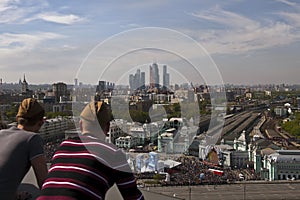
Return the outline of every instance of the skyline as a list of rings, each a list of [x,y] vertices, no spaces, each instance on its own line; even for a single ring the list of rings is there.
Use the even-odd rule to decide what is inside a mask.
[[[300,47],[300,2],[288,0],[268,0],[264,1],[232,0],[224,2],[219,0],[208,1],[160,1],[156,0],[149,2],[132,1],[128,3],[120,0],[112,2],[100,1],[92,1],[88,4],[81,0],[75,1],[52,2],[43,0],[35,1],[4,0],[0,2],[0,78],[7,83],[16,82],[26,74],[26,80],[32,84],[39,84],[63,81],[69,84],[73,83],[82,66],[91,63],[97,69],[87,70],[87,75],[78,81],[92,80],[91,84],[96,84],[100,76],[108,81],[124,82],[128,84],[128,75],[137,69],[146,66],[155,61],[161,64],[167,64],[174,83],[178,81],[184,81],[191,76],[184,71],[193,73],[181,58],[185,58],[189,61],[198,56],[206,55],[205,63],[200,70],[203,79],[207,78],[206,65],[211,58],[211,66],[215,66],[225,84],[243,84],[247,85],[262,84],[299,84],[298,76],[300,72],[300,60],[298,54]],[[191,40],[199,45],[201,50],[196,53],[191,48]],[[179,52],[188,52],[188,56],[182,54],[175,54]],[[118,77],[116,71],[123,71]],[[96,63],[91,58],[97,58]],[[180,35],[180,40],[175,40]],[[170,51],[177,47],[176,51]],[[117,57],[117,63],[113,63]]]

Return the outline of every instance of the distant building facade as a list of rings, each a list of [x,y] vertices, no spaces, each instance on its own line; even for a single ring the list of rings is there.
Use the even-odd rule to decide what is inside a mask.
[[[58,83],[54,83],[52,86],[53,93],[55,97],[55,103],[57,103],[70,100],[70,92],[68,91],[67,84],[60,82]]]
[[[277,150],[276,152],[271,154],[268,156],[264,157],[263,163],[264,161],[264,163],[268,173],[266,178],[272,181],[273,180],[283,180],[296,179],[300,179],[300,150]]]

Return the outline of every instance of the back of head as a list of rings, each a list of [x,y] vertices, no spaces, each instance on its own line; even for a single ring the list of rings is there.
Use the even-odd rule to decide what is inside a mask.
[[[110,106],[106,103],[101,101],[95,101],[88,104],[87,104],[81,113],[80,116],[84,124],[84,131],[95,132],[99,132],[99,130],[101,130],[105,133],[107,131],[108,125],[111,119],[111,110]]]
[[[40,103],[38,103],[36,99],[32,98],[28,98],[23,100],[19,107],[18,113],[17,114],[17,118],[18,124],[31,126],[32,125],[43,119],[45,112],[44,108],[42,107]]]

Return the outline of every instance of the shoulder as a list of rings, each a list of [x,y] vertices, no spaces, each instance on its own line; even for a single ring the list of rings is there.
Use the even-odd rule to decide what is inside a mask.
[[[39,133],[32,132],[23,130],[20,130],[22,134],[28,138],[28,140],[30,140],[34,138],[35,139],[41,139],[41,137]]]
[[[20,139],[24,140],[25,139],[29,140],[34,137],[41,138],[41,136],[37,133],[32,132],[17,128],[18,127],[11,127],[7,129],[0,130],[0,134],[1,133],[5,135],[9,135],[13,137],[13,138]]]
[[[26,143],[34,143],[39,144],[39,145],[43,143],[42,140],[43,142],[43,140],[39,133],[32,132],[20,129],[17,130],[19,130],[18,133],[19,137],[22,138],[28,142]]]
[[[81,142],[88,146],[97,146],[98,148],[105,149],[108,151],[110,151],[115,152],[119,150],[114,144],[108,143],[101,140],[92,136],[88,136],[84,135],[86,136],[81,136],[80,138]]]
[[[98,149],[97,151],[101,151],[103,155],[104,154],[107,153],[105,154],[112,156],[110,157],[115,158],[116,156],[121,157],[119,156],[124,156],[125,154],[122,149],[119,148],[114,145],[115,144],[105,142],[99,139],[93,137],[87,136],[84,137],[80,137],[82,143],[89,149],[95,150]]]

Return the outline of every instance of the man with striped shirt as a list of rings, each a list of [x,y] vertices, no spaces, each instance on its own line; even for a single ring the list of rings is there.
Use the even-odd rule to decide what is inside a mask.
[[[48,176],[43,185],[41,194],[36,200],[94,200],[105,199],[105,194],[112,185],[116,184],[122,196],[125,200],[130,199],[145,199],[137,187],[135,178],[126,160],[124,153],[113,145],[104,142],[107,133],[108,133],[111,115],[111,111],[109,105],[103,102],[90,102],[83,110],[81,114],[80,127],[82,133],[79,137],[68,139],[62,142],[60,146],[53,156],[51,165]]]

